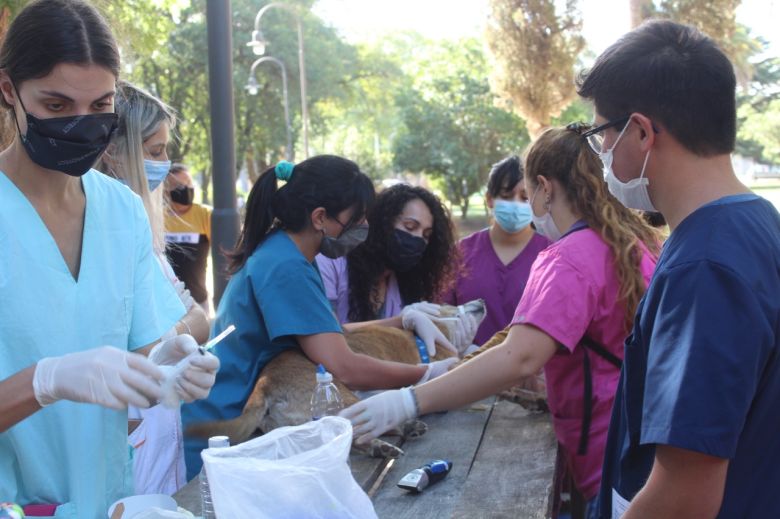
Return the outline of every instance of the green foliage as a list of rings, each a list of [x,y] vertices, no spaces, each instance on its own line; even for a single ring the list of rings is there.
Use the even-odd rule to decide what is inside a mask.
[[[654,4],[651,0],[633,0],[631,8],[641,8],[641,17],[658,16],[693,25],[716,41],[732,62],[739,86],[737,99],[738,107],[738,128],[736,152],[760,162],[780,162],[780,151],[778,147],[778,125],[780,121],[780,105],[777,100],[780,95],[780,59],[775,57],[761,58],[768,47],[767,42],[752,35],[749,28],[736,22],[735,12],[741,0],[662,0]]]
[[[496,106],[486,79],[487,65],[477,41],[463,41],[458,43],[446,43],[437,48],[427,47],[429,54],[418,63],[414,84],[400,92],[396,101],[400,108],[404,129],[394,141],[395,167],[401,170],[417,173],[425,173],[439,180],[448,199],[461,207],[463,217],[467,214],[469,197],[483,188],[491,165],[508,154],[521,152],[528,139],[523,123],[517,116]]]
[[[745,93],[738,97],[738,127],[737,152],[744,156],[752,158],[758,162],[780,164],[780,58],[769,57],[755,63],[753,80]]]
[[[666,17],[681,23],[692,25],[700,30],[715,40],[732,60],[737,56],[738,51],[733,42],[737,29],[735,11],[742,0],[662,0],[655,15]]]
[[[757,149],[750,150],[747,146],[760,147],[759,161],[780,164],[780,98],[774,98],[766,104],[764,110],[758,112],[752,105],[745,103],[740,107],[739,116],[742,121],[739,132],[741,139],[747,150],[746,156],[752,151],[755,157]]]
[[[104,1],[104,8],[124,45],[128,79],[150,90],[178,111],[181,123],[178,132],[180,139],[171,146],[170,154],[174,160],[183,160],[200,173],[204,188],[210,183],[210,131],[209,120],[207,24],[204,1],[172,0],[131,0],[124,2]],[[264,169],[284,157],[286,139],[281,78],[278,68],[263,63],[256,69],[256,78],[260,86],[258,95],[250,96],[245,88],[252,63],[258,58],[245,44],[251,39],[256,12],[268,2],[253,0],[232,0],[233,72],[237,169],[246,166],[251,173]],[[356,69],[357,51],[337,36],[334,31],[308,12],[313,0],[287,3],[299,7],[303,26],[311,136],[325,133],[327,108],[335,100],[346,98],[350,77]],[[268,44],[265,54],[279,58],[286,66],[293,134],[296,143],[301,139],[301,113],[297,31],[294,15],[281,9],[272,9],[262,18],[261,29]],[[298,144],[297,159],[302,159],[302,149]]]
[[[392,171],[392,136],[397,133],[401,123],[400,114],[395,102],[395,93],[410,81],[395,61],[393,56],[388,56],[379,46],[358,46],[355,68],[348,76],[341,96],[329,102],[322,102],[318,107],[322,123],[327,129],[321,140],[320,149],[333,150],[356,161],[364,172],[375,179],[389,177]]]

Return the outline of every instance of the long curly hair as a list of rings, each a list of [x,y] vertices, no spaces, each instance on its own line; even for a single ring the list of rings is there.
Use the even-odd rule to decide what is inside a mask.
[[[617,274],[620,286],[619,300],[625,304],[626,330],[630,329],[634,314],[646,287],[640,268],[642,252],[639,244],[640,240],[656,258],[660,251],[661,236],[659,232],[647,224],[639,213],[627,208],[610,193],[603,178],[602,163],[581,134],[590,127],[583,124],[574,124],[564,128],[551,128],[544,132],[531,146],[526,157],[526,177],[532,186],[536,185],[537,176],[541,175],[549,179],[555,179],[563,186],[567,200],[590,228],[599,233],[614,255]]]
[[[349,319],[354,322],[372,320],[376,318],[377,309],[380,305],[378,290],[381,277],[389,267],[387,260],[396,222],[408,202],[418,199],[424,202],[433,216],[432,232],[421,261],[408,272],[394,272],[399,286],[401,298],[404,305],[423,300],[434,299],[454,282],[459,262],[455,233],[449,213],[437,196],[425,189],[404,184],[397,184],[381,192],[377,197],[374,205],[368,214],[369,233],[365,242],[355,249],[347,256],[349,279]]]

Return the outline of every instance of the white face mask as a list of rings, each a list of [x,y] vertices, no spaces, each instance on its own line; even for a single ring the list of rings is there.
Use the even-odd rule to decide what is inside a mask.
[[[649,181],[644,175],[650,151],[646,155],[639,178],[632,179],[625,183],[620,181],[614,174],[612,169],[613,155],[614,150],[630,123],[630,120],[620,133],[612,146],[609,150],[600,152],[599,157],[603,164],[603,171],[610,193],[614,196],[626,207],[645,211],[657,212],[650,199],[648,189]]]
[[[532,220],[537,232],[542,235],[553,241],[557,241],[562,235],[562,234],[556,225],[549,211],[546,211],[545,214],[540,217],[536,216],[533,210],[533,204],[535,197],[539,190],[540,185],[538,185],[530,202]]]

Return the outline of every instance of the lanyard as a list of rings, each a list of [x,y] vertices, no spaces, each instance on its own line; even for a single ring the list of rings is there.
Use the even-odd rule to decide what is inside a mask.
[[[573,233],[581,230],[586,229],[589,227],[587,223],[583,220],[578,220],[578,221],[574,223],[566,233],[561,236],[561,239]]]

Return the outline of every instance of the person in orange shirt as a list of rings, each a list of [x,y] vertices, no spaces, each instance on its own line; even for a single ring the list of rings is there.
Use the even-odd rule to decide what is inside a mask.
[[[211,208],[194,202],[194,183],[186,165],[176,163],[171,166],[170,172],[165,181],[165,191],[169,202],[165,222],[167,254],[177,277],[182,280],[196,302],[209,312],[208,295],[206,284],[206,271],[211,235]]]

